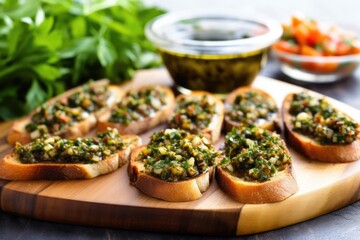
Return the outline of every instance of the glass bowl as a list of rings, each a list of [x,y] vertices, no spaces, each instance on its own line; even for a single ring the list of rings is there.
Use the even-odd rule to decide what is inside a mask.
[[[337,56],[307,56],[287,53],[273,48],[272,51],[275,57],[277,58],[281,65],[281,70],[287,75],[292,78],[296,80],[315,83],[325,83],[337,81],[353,73],[353,72],[358,66],[360,62],[360,54],[353,55]]]
[[[236,12],[221,10],[212,11],[208,10],[198,11],[190,11],[173,12],[157,17],[146,25],[146,36],[156,46],[160,53],[164,63],[180,92],[187,93],[192,90],[203,90],[215,93],[227,93],[240,86],[250,85],[266,61],[269,47],[280,38],[282,31],[281,25],[277,22],[270,20],[244,16],[240,15]]]

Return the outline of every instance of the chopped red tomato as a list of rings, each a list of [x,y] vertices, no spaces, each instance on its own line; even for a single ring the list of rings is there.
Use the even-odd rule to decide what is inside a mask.
[[[337,44],[337,50],[335,54],[335,55],[339,56],[344,55],[349,55],[353,53],[352,50],[353,52],[353,45],[349,43],[348,43],[346,39],[342,39],[344,40],[340,42]]]
[[[297,54],[307,56],[340,56],[356,54],[360,54],[360,41],[348,33],[345,33],[335,26],[331,26],[326,28],[322,27],[318,22],[312,19],[297,15],[291,17],[290,23],[282,25],[284,32],[281,40],[274,44],[274,48],[279,51],[293,54]],[[332,72],[338,68],[338,63],[334,62],[328,63],[306,62],[308,63],[303,63],[303,68],[315,72]]]
[[[301,55],[312,56],[322,56],[322,53],[314,48],[311,47],[307,45],[302,45],[300,48],[300,53]]]
[[[317,55],[328,56],[340,56],[360,53],[360,48],[359,41],[354,36],[344,33],[334,26],[329,27],[325,30],[320,27],[317,21],[297,15],[292,17],[289,24],[283,24],[284,33],[281,40],[275,47],[280,51],[292,53],[297,53],[302,55],[319,56]],[[288,41],[288,44],[284,43]],[[312,50],[308,49],[312,47]]]
[[[287,41],[281,40],[280,41],[274,44],[274,46],[277,50],[286,52],[294,54],[298,54],[300,51],[300,49],[298,45]]]
[[[353,53],[355,54],[359,54],[360,52],[360,41],[359,40],[355,40],[353,43]]]
[[[307,39],[310,34],[308,27],[300,24],[295,27],[294,28],[294,36],[296,40],[299,45],[306,45],[307,43]]]

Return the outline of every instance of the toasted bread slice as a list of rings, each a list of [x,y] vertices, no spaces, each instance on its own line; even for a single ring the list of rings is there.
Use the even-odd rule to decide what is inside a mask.
[[[258,118],[254,121],[249,121],[253,124],[261,127],[268,130],[272,131],[279,130],[279,114],[277,109],[277,105],[274,99],[266,92],[260,89],[252,87],[240,87],[231,92],[228,96],[225,101],[225,117],[224,119],[226,132],[230,131],[234,127],[238,128],[242,126],[246,126],[246,123],[239,121],[232,120],[229,114],[237,114],[233,107],[232,107],[238,95],[243,95],[247,93],[255,93],[262,97],[266,100],[266,103],[261,103],[252,101],[253,103],[252,107],[257,104],[269,107],[270,105],[272,109],[271,109],[265,118]],[[242,111],[238,110],[242,114],[247,114]],[[255,108],[254,110],[259,110]],[[248,100],[251,102],[251,99]]]
[[[204,192],[208,189],[213,178],[214,166],[210,167],[208,171],[188,180],[184,180],[176,182],[171,182],[165,181],[145,173],[145,168],[143,162],[138,160],[138,156],[146,146],[142,146],[132,151],[129,164],[128,171],[131,183],[141,191],[146,194],[155,198],[162,199],[166,201],[175,202],[192,201],[200,198]]]
[[[155,86],[157,88],[162,90],[165,94],[165,99],[166,104],[159,110],[155,112],[155,114],[145,117],[135,121],[132,121],[127,124],[118,123],[109,121],[112,113],[113,109],[111,109],[103,113],[99,118],[97,126],[97,131],[104,131],[109,127],[118,129],[119,133],[124,134],[139,134],[151,129],[163,123],[167,120],[169,114],[173,106],[174,100],[175,98],[173,93],[168,87],[162,86]],[[146,86],[141,88],[131,89],[136,91],[153,88],[154,86]]]
[[[289,112],[291,106],[292,100],[294,94],[288,94],[285,98],[283,102],[282,109],[282,117],[284,124],[286,136],[289,143],[301,153],[311,159],[325,162],[336,163],[343,163],[355,161],[360,159],[360,129],[358,125],[357,129],[357,133],[356,140],[349,144],[332,144],[322,145],[307,136],[302,134],[298,132],[293,131],[292,116]],[[345,114],[347,116],[351,119],[351,117]],[[317,97],[321,97],[320,95]]]
[[[110,95],[106,102],[106,107],[102,108],[95,112],[90,114],[88,118],[78,122],[73,125],[63,129],[58,135],[64,137],[78,137],[82,136],[90,131],[95,127],[97,122],[96,118],[102,115],[106,110],[114,105],[124,95],[124,91],[119,87],[111,85],[108,88]],[[34,137],[30,136],[32,135],[26,131],[25,126],[31,122],[32,115],[39,111],[40,107],[33,111],[30,115],[14,121],[12,128],[10,132],[7,137],[8,144],[14,145],[17,141],[23,144],[29,143]],[[51,99],[45,104],[51,105],[58,101],[65,99],[74,94],[78,92],[82,91],[83,85],[78,87],[74,88],[67,91],[62,94]],[[105,79],[90,83],[90,87],[100,87],[108,85],[109,81]]]
[[[128,163],[131,151],[135,148],[141,145],[141,138],[135,135],[124,135],[122,137],[123,141],[127,143],[127,147],[120,151],[97,163],[88,164],[74,163],[26,163],[28,164],[21,163],[14,153],[7,155],[0,162],[0,178],[7,180],[58,180],[81,179],[87,179],[112,172],[116,170],[127,163]]]
[[[295,180],[292,170],[291,166],[289,166],[274,177],[270,181],[258,183],[259,182],[249,182],[235,176],[229,171],[218,166],[217,166],[215,175],[219,185],[223,190],[225,192],[237,201],[244,203],[253,204],[259,204],[276,202],[284,200],[298,191],[298,187]]]
[[[141,191],[153,197],[169,201],[191,201],[200,198],[204,192],[208,189],[213,178],[214,167],[218,162],[219,151],[218,153],[214,147],[205,137],[198,134],[192,134],[187,131],[179,129],[167,129],[155,131],[151,136],[149,144],[138,148],[133,151],[131,155],[128,171],[131,183]]]
[[[210,93],[203,91],[192,91],[189,95],[182,94],[176,97],[176,105],[173,113],[169,121],[169,126],[172,128],[179,128],[188,131],[192,133],[200,133],[207,138],[210,142],[214,143],[218,141],[220,137],[222,125],[224,117],[224,105],[221,100],[214,95]],[[207,97],[209,104],[214,104],[214,114],[212,114],[210,121],[207,126],[203,127],[195,126],[197,125],[193,122],[190,123],[195,125],[193,127],[183,126],[181,121],[181,116],[176,111],[180,108],[179,103],[182,101],[200,101],[203,97]],[[185,109],[186,114],[190,113]]]
[[[94,112],[94,113],[96,117],[101,116],[103,112],[112,107],[124,96],[125,92],[125,91],[122,87],[115,85],[110,84],[108,79],[99,79],[101,80],[94,81],[89,83],[89,87],[94,88],[99,88],[107,86],[109,93],[110,93],[108,98],[106,101],[105,106],[97,111]],[[68,90],[61,94],[47,101],[47,104],[53,104],[57,101],[62,101],[60,100],[66,99],[75,93],[83,91],[83,89],[85,85],[82,85]]]
[[[30,117],[26,117],[19,120],[15,121],[9,134],[7,138],[8,143],[14,146],[16,142],[23,144],[29,143],[33,139],[30,133],[26,132],[25,126],[32,121]],[[62,132],[57,135],[66,138],[70,137],[71,138],[81,137],[91,131],[96,125],[96,118],[94,114],[90,114],[89,117],[67,128],[64,128]]]
[[[281,201],[289,197],[298,191],[298,187],[292,169],[291,155],[284,142],[279,135],[258,127],[243,127],[239,129],[234,129],[226,135],[223,156],[221,162],[216,167],[216,171],[215,175],[218,183],[222,190],[237,201],[249,204],[259,204],[276,202]]]

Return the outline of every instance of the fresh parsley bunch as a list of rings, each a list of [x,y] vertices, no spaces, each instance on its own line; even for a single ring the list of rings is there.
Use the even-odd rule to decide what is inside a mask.
[[[90,79],[109,78],[113,83],[118,83],[131,77],[135,69],[151,67],[159,64],[159,60],[152,46],[146,39],[144,35],[144,26],[151,19],[164,12],[157,8],[144,6],[141,0],[0,0],[0,120],[18,117],[30,111],[51,97],[60,93],[67,89],[83,83]]]

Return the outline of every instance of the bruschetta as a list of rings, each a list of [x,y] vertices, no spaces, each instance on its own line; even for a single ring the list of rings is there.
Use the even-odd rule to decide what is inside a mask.
[[[292,171],[292,167],[291,156],[284,142],[277,133],[269,131],[259,127],[254,126],[250,127],[234,128],[226,135],[222,159],[220,163],[216,168],[216,178],[219,185],[223,191],[237,201],[248,204],[259,204],[276,202],[281,201],[289,197],[298,191],[298,187]]]
[[[231,92],[228,96],[225,101],[225,128],[226,132],[230,131],[234,127],[253,126],[251,125],[259,126],[265,129],[272,131],[279,129],[278,124],[279,120],[278,113],[278,108],[276,103],[274,99],[266,92],[260,89],[252,87],[240,87]]]
[[[0,178],[8,180],[36,180],[41,179],[45,180],[78,179],[86,179],[113,172],[128,162],[131,150],[141,145],[141,138],[135,135],[128,135],[120,136],[116,129],[110,129],[103,133],[98,133],[97,137],[87,138],[65,139],[58,136],[45,135],[34,140],[27,145],[17,143],[13,153],[5,156],[0,162]]]
[[[96,125],[97,117],[101,115],[105,109],[112,107],[125,92],[120,87],[109,85],[107,80],[92,82],[70,90],[50,100],[46,103],[34,110],[30,116],[27,116],[15,121],[7,138],[8,143],[13,145],[17,142],[25,144],[38,137],[45,134],[58,135],[62,137],[80,137],[92,130]]]
[[[210,142],[215,143],[220,137],[223,119],[224,119],[224,106],[221,100],[212,94],[202,91],[193,91],[191,94],[187,95],[182,94],[177,97],[175,107],[172,115],[169,121],[169,128],[179,128],[196,134],[199,133],[206,137]]]
[[[151,137],[150,143],[146,146],[142,146],[132,151],[128,171],[131,183],[141,191],[149,196],[171,202],[192,201],[200,198],[204,192],[208,189],[213,178],[214,167],[217,163],[217,159],[219,154],[205,137],[199,135],[195,135],[183,130],[175,129],[168,129],[155,132]]]
[[[333,107],[323,96],[311,94],[306,91],[287,95],[283,101],[282,112],[282,117],[284,122],[287,138],[290,144],[296,148],[301,153],[311,159],[325,162],[338,163],[351,162],[360,159],[360,127],[358,123],[348,115]]]
[[[129,90],[121,101],[115,105],[112,109],[103,114],[99,119],[97,127],[98,131],[103,131],[109,127],[118,129],[121,134],[139,134],[151,129],[162,123],[166,122],[169,114],[173,106],[174,100],[174,94],[168,87],[157,85],[153,86],[147,86]]]
[[[103,115],[104,112],[115,105],[124,96],[125,92],[120,86],[112,85],[111,86],[107,80],[99,80],[101,81],[92,82],[88,84],[83,85],[81,89],[76,91],[73,93],[68,95],[68,97],[63,97],[59,100],[64,103],[68,106],[72,108],[76,108],[80,107],[85,111],[90,113],[94,113],[97,118]]]

